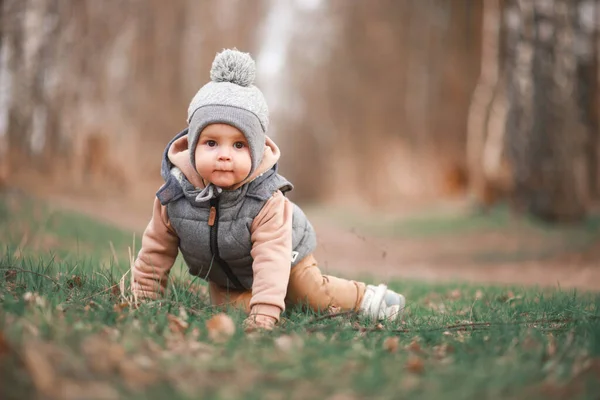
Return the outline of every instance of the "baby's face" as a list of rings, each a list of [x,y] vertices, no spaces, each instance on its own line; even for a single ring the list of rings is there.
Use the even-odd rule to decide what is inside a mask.
[[[226,124],[211,124],[202,130],[195,153],[196,168],[201,177],[213,184],[224,189],[227,189],[241,182],[246,179],[251,169],[251,163],[250,150],[247,142],[241,131],[234,127]]]

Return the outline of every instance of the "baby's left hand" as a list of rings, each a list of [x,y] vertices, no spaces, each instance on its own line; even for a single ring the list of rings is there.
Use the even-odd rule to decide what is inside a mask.
[[[244,331],[247,333],[253,332],[259,330],[272,330],[276,323],[276,319],[272,317],[264,315],[251,315],[245,319],[243,323]]]

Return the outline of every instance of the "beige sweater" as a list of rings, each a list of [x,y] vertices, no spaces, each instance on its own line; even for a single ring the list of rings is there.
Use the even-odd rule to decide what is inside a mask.
[[[292,221],[293,205],[279,190],[268,200],[251,225],[251,232],[254,282],[252,289],[251,314],[267,315],[279,320],[280,313],[285,309],[285,299],[291,266],[289,257],[292,245]],[[165,292],[170,271],[178,254],[179,238],[170,223],[166,208],[155,197],[152,217],[143,235],[141,249],[132,269],[133,280],[132,289],[139,298],[157,298]],[[189,155],[187,148],[187,137],[183,137],[172,144],[169,154],[170,161],[181,169],[191,183],[198,187],[203,187],[204,183],[189,162]],[[237,187],[249,182],[272,167],[279,158],[279,150],[273,141],[268,138],[263,159],[257,171],[247,180],[241,183]]]

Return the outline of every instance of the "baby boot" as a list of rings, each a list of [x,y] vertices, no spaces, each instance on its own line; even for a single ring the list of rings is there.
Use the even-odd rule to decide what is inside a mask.
[[[404,296],[388,289],[386,285],[382,284],[377,286],[371,285],[367,286],[359,311],[359,315],[366,318],[370,318],[376,320],[382,320],[395,321],[401,318],[405,305],[405,300]]]

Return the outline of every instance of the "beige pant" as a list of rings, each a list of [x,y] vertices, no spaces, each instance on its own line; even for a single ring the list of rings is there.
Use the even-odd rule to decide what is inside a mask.
[[[339,278],[322,274],[313,255],[309,255],[299,262],[296,266],[291,269],[290,277],[285,301],[287,306],[294,306],[299,305],[306,306],[315,312],[326,311],[345,311],[358,310],[363,298],[366,287],[364,283]],[[230,305],[244,309],[249,313],[249,305],[252,294],[250,290],[242,291],[226,289],[211,282],[208,286],[212,305]]]

